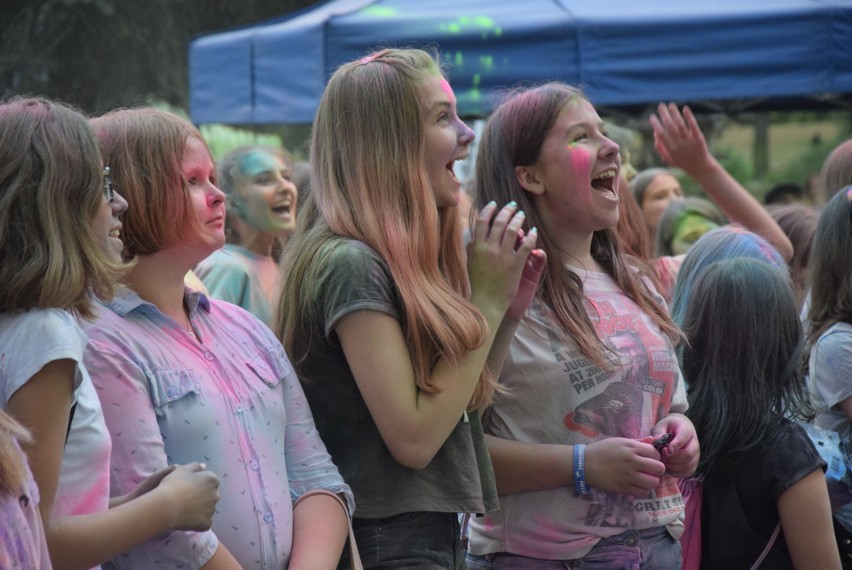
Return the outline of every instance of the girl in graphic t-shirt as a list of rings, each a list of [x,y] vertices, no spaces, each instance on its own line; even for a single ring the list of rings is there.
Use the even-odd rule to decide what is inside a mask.
[[[579,90],[556,82],[514,93],[496,109],[485,126],[477,160],[476,195],[478,202],[514,200],[527,214],[523,228],[538,226],[541,246],[548,258],[540,289],[518,325],[499,379],[508,392],[497,397],[484,424],[501,500],[500,511],[471,519],[468,563],[471,568],[562,567],[567,563],[593,567],[679,567],[681,555],[677,539],[682,529],[683,503],[674,478],[691,475],[698,461],[698,442],[692,424],[684,415],[687,399],[672,343],[681,337],[658,294],[621,252],[614,231],[619,215],[619,151],[591,103]],[[656,447],[651,442],[667,434],[668,442]]]

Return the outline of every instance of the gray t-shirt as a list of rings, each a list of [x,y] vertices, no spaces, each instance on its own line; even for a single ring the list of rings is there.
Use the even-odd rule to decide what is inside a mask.
[[[809,365],[808,387],[813,405],[818,412],[815,422],[819,427],[832,430],[838,433],[848,446],[852,443],[852,424],[837,404],[852,396],[852,325],[845,323],[836,323],[820,336],[812,348]]]
[[[493,471],[484,441],[483,431],[478,414],[470,413],[461,418],[447,440],[428,466],[421,470],[411,470],[395,460],[382,439],[359,391],[334,329],[341,318],[352,312],[362,310],[380,311],[400,320],[401,304],[389,268],[377,253],[360,241],[342,240],[334,250],[322,271],[311,302],[305,310],[311,311],[311,321],[316,324],[309,334],[310,350],[298,369],[320,434],[341,474],[354,491],[356,507],[354,515],[359,518],[380,518],[408,512],[490,512],[498,507]]]

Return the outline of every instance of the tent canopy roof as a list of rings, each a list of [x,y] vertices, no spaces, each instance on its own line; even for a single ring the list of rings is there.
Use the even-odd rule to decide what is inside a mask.
[[[605,4],[592,0],[369,0],[333,0],[287,16],[250,27],[199,37],[190,46],[190,113],[196,123],[218,122],[237,124],[311,122],[328,76],[340,65],[382,47],[422,47],[439,49],[463,116],[485,116],[492,110],[500,91],[519,84],[558,80],[582,87],[596,106],[629,109],[654,104],[660,100],[699,103],[731,109],[809,107],[827,103],[849,104],[852,91],[852,2],[848,0],[699,0],[676,3],[666,0],[612,0]]]

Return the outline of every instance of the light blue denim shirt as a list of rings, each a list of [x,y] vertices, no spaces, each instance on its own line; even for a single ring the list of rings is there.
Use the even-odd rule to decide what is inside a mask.
[[[187,289],[184,298],[189,309],[193,334],[134,293],[124,288],[108,305],[99,305],[98,319],[83,326],[90,339],[84,360],[100,396],[113,444],[111,463],[111,496],[124,495],[150,474],[172,463],[203,462],[220,477],[220,497],[211,532],[171,532],[120,556],[112,562],[119,568],[200,567],[212,556],[220,540],[245,568],[279,569],[287,566],[291,550],[293,530],[293,502],[307,491],[319,488],[346,495],[351,513],[354,509],[351,490],[343,481],[318,434],[302,388],[279,341],[264,324],[243,309]]]

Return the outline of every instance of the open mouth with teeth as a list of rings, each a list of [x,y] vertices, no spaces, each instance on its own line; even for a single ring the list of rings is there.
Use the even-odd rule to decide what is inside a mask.
[[[599,174],[593,178],[591,182],[594,189],[603,192],[607,192],[615,194],[615,183],[617,172],[615,169],[609,169]]]
[[[284,205],[279,205],[272,207],[272,211],[277,214],[282,215],[290,215],[292,206],[291,204],[282,204]]]
[[[447,163],[446,168],[449,172],[454,181],[461,183],[460,182],[459,180],[456,176],[454,172],[454,165],[457,160],[463,160],[461,159],[456,159]]]
[[[109,237],[113,238],[120,239],[120,229],[113,229],[108,233]]]

